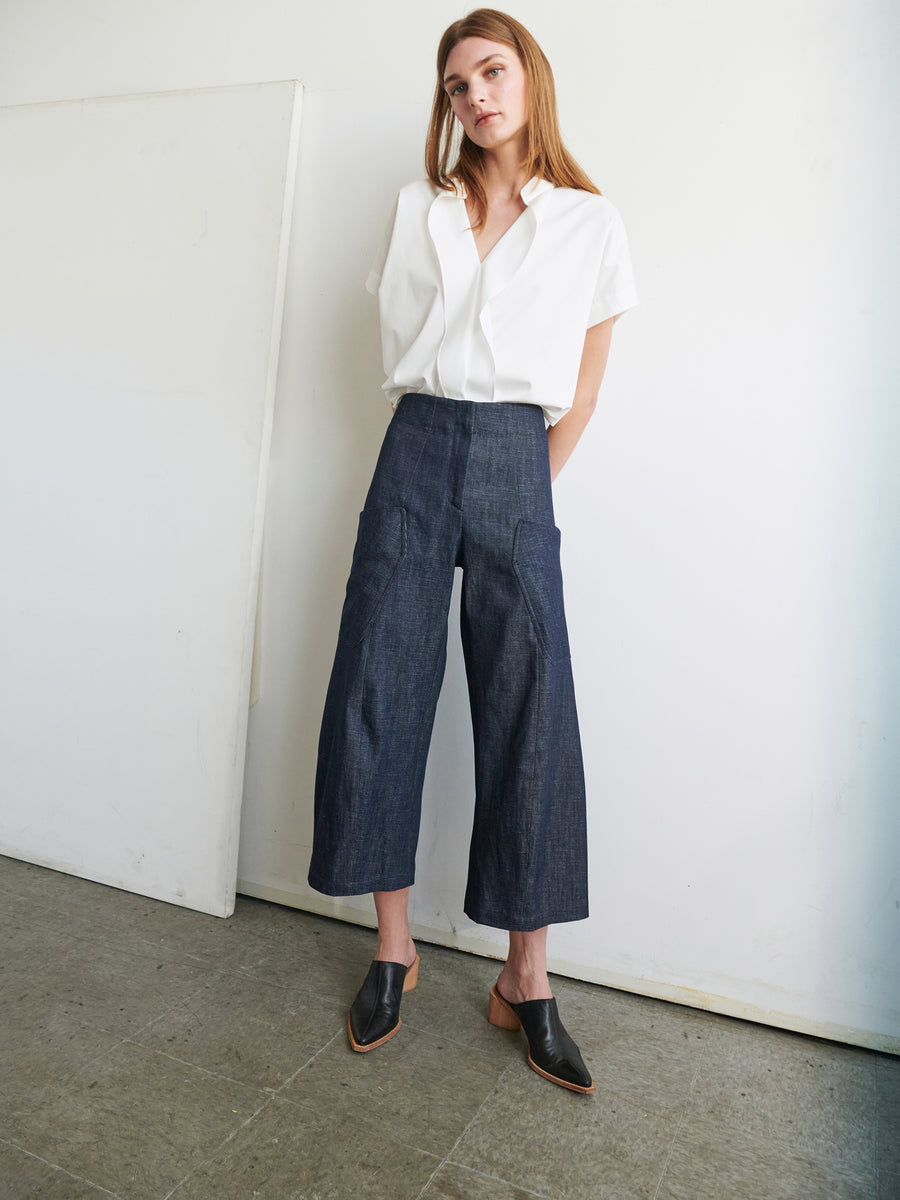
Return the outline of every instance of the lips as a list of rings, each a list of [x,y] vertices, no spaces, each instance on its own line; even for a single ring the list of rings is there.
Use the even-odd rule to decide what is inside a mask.
[[[479,115],[475,122],[475,126],[476,128],[491,118],[500,115],[495,112],[487,112]]]

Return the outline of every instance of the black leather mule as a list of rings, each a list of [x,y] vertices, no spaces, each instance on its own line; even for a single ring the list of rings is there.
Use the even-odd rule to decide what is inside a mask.
[[[402,963],[373,961],[365,979],[348,1013],[347,1024],[350,1043],[354,1051],[366,1052],[376,1048],[391,1038],[401,1026],[399,1011],[402,994],[415,988],[418,976],[419,954],[408,968]]]
[[[514,1004],[506,1000],[495,985],[490,991],[489,1021],[496,1026],[511,1030],[524,1029],[528,1042],[528,1064],[542,1077],[567,1089],[584,1094],[594,1094],[595,1085],[576,1045],[561,1022],[555,998],[524,1001]]]

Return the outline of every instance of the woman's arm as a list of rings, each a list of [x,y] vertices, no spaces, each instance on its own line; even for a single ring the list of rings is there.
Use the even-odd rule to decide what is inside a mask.
[[[555,479],[577,444],[596,406],[597,397],[604,374],[609,354],[613,325],[617,317],[612,317],[587,329],[572,408],[554,425],[547,429],[551,480]]]

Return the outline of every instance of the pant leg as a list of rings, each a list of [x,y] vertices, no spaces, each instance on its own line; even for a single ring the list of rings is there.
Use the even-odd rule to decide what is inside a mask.
[[[459,535],[459,516],[447,500],[448,447],[441,432],[429,426],[427,404],[408,405],[405,398],[388,428],[359,525],[320,734],[316,778],[314,832],[309,884],[328,895],[348,895],[402,888],[413,883],[425,766],[446,657],[447,621]]]
[[[476,798],[465,911],[476,922],[510,930],[530,930],[552,923],[581,919],[588,916],[585,787],[560,566],[560,536],[553,519],[546,440],[542,421],[536,430],[514,412],[515,437],[503,436],[515,457],[514,470],[498,476],[496,439],[486,435],[471,458],[462,547],[464,570],[461,622],[475,740]]]

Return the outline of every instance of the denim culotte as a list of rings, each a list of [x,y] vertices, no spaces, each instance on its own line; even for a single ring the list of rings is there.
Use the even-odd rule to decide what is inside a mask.
[[[522,932],[588,916],[584,777],[560,573],[560,534],[554,523],[545,425],[541,407],[527,404],[471,402],[409,394],[402,398],[387,429],[359,525],[320,734],[315,793],[315,825],[309,884],[329,896],[405,888],[414,882],[423,779],[437,701],[445,666],[448,613],[455,568],[462,569],[461,628],[474,735],[476,795],[464,910],[474,922]]]

